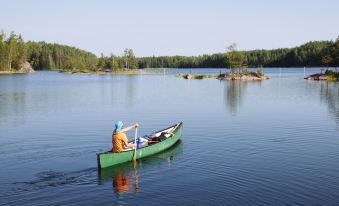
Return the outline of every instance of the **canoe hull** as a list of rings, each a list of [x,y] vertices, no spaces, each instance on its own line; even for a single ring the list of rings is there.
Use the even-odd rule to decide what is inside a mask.
[[[140,149],[136,150],[136,159],[138,159],[152,155],[165,150],[169,148],[175,144],[181,137],[182,133],[182,123],[177,123],[179,124],[178,126],[170,137],[163,141]],[[135,151],[131,150],[130,151],[120,152],[121,153],[106,152],[97,154],[98,167],[100,168],[104,168],[119,164],[130,161],[132,161],[134,152]]]

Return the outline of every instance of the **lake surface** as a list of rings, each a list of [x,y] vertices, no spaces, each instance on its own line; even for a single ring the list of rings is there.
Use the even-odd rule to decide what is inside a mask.
[[[0,75],[0,205],[206,205],[339,205],[339,84],[334,82],[304,81],[304,69],[271,68],[263,70],[271,79],[260,82],[225,82],[214,79],[188,80],[174,77],[175,72],[218,73],[220,69],[178,70],[166,70],[166,75],[95,75],[89,74],[73,75],[54,72],[38,72],[28,75]],[[122,120],[126,124],[140,123],[139,134],[146,134],[169,126],[178,121],[184,121],[182,140],[172,148],[162,153],[139,161],[135,168],[129,163],[98,172],[96,166],[96,152],[111,149],[111,134],[116,120]],[[318,72],[320,68],[306,69],[306,74]],[[133,132],[129,132],[128,137],[133,138]]]

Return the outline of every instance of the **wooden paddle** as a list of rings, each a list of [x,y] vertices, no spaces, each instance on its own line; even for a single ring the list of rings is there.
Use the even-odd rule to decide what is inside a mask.
[[[135,129],[134,142],[134,150],[133,157],[133,161],[136,161],[136,156],[137,142],[136,143],[137,135],[137,128],[138,130],[137,126]]]

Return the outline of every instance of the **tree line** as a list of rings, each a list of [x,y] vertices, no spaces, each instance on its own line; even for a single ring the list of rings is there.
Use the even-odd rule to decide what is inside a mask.
[[[95,54],[73,47],[57,44],[52,44],[44,42],[36,42],[29,41],[27,44],[28,52],[27,59],[35,70],[50,70],[73,71],[79,71],[83,70],[92,71],[104,71],[108,69],[110,70],[129,69],[138,69],[138,63],[132,49],[125,49],[123,56],[119,56],[111,54],[110,56],[104,56],[103,54],[98,58]]]
[[[312,41],[297,47],[268,50],[236,51],[236,45],[232,45],[223,53],[208,55],[192,56],[188,57],[184,56],[170,56],[154,57],[156,56],[148,57],[138,58],[139,66],[141,68],[163,68],[161,67],[170,68],[229,68],[234,66],[235,62],[231,62],[229,58],[233,55],[237,62],[243,66],[250,67],[302,67],[339,66],[339,37],[334,41]]]
[[[99,58],[93,53],[76,48],[64,45],[42,42],[34,42],[32,41],[24,42],[22,37],[13,32],[7,37],[5,33],[1,31],[0,36],[0,70],[14,70],[19,69],[21,64],[25,62],[29,62],[35,70],[60,70],[64,71],[87,70],[97,71],[126,69],[147,68],[229,68],[240,63],[242,66],[251,67],[298,67],[335,66],[339,66],[339,37],[334,41],[312,41],[297,47],[267,50],[237,51],[234,44],[224,52],[215,54],[195,56],[166,56],[136,57],[132,49],[125,49],[124,54],[120,56],[112,54],[106,57],[102,53]],[[231,56],[238,63],[230,61]]]

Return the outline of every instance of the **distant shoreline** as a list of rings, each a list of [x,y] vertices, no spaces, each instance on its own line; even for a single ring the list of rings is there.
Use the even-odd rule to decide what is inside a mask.
[[[112,75],[127,74],[125,75],[134,74],[157,74],[162,73],[161,71],[142,69],[133,69],[127,70],[119,69],[121,70],[111,71],[99,71],[87,70],[69,71],[59,71],[60,73],[71,74],[90,74],[107,75]]]
[[[70,71],[72,73],[92,73],[105,74],[110,72],[101,73],[96,70],[106,71],[106,69],[113,70],[120,68],[136,69],[153,68],[185,68],[189,69],[204,68],[235,68],[239,66],[245,66],[250,68],[295,67],[317,67],[321,66],[332,67],[339,67],[339,61],[338,57],[339,48],[339,37],[334,41],[310,41],[304,44],[291,48],[281,48],[265,50],[263,49],[247,50],[241,51],[236,49],[236,44],[230,45],[227,51],[216,53],[193,56],[183,56],[179,55],[165,56],[148,56],[140,57],[136,56],[131,48],[126,48],[121,56],[112,54],[110,56],[100,55],[100,57],[90,52],[74,47],[55,43],[37,42],[31,41],[25,42],[20,34],[18,35],[13,32],[7,37],[4,32],[0,32],[0,50],[0,54],[7,58],[0,58],[0,70],[6,71],[20,68],[20,63],[25,62],[29,63],[33,69],[38,70],[41,68],[56,70]],[[135,72],[111,72],[118,73],[129,74]],[[14,50],[16,55],[12,56]],[[88,72],[86,70],[95,70]],[[11,72],[2,72],[8,74]]]
[[[112,70],[108,71],[103,71],[87,70],[89,69],[83,70],[66,71],[58,70],[36,70],[39,71],[52,71],[67,74],[85,74],[106,75],[126,75],[149,74],[162,74],[166,69],[181,70],[190,70],[194,71],[196,69],[207,69],[205,70],[211,69],[218,70],[216,69],[225,70],[229,70],[226,68],[146,68],[144,69],[120,69],[113,71]],[[245,75],[240,78],[234,77],[226,72],[227,73],[221,73],[225,76],[219,76],[222,74],[203,74],[181,73],[173,74],[177,77],[182,77],[185,79],[196,79],[213,78],[217,78],[224,80],[261,80],[270,79],[266,77],[261,78],[257,77],[255,78],[251,78]],[[316,73],[303,78],[309,80],[335,81],[339,81],[339,71],[332,71],[328,70],[324,73]],[[25,74],[32,73],[18,70],[12,70],[10,71],[0,71],[0,75]],[[262,69],[302,69],[303,67],[268,67]],[[310,69],[318,68],[321,69],[326,67],[305,67],[303,68]],[[249,69],[255,69],[254,67]]]

